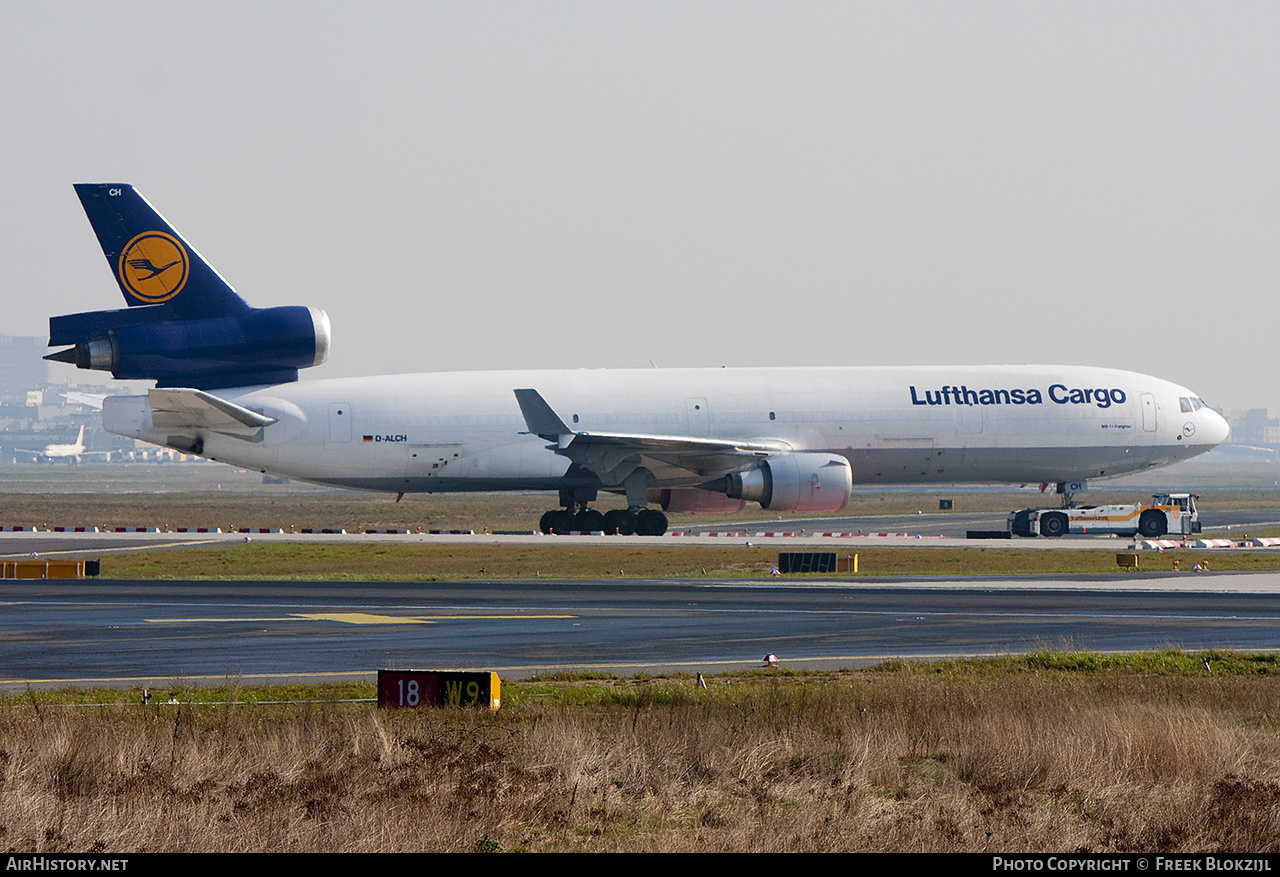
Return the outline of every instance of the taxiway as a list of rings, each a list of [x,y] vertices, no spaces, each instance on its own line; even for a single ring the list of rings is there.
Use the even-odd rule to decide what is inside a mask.
[[[558,670],[610,670],[614,672],[717,672],[758,666],[762,655],[773,652],[789,667],[852,667],[896,657],[916,658],[1011,653],[1047,648],[1125,651],[1162,648],[1268,650],[1280,647],[1280,573],[1184,573],[1088,577],[825,581],[732,580],[482,581],[439,583],[80,581],[6,581],[0,623],[0,686],[171,685],[176,680],[370,678],[378,668],[483,669],[511,678]]]

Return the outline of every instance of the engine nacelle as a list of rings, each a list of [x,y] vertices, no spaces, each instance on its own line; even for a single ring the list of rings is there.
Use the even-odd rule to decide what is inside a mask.
[[[700,514],[711,514],[732,513],[740,511],[745,507],[745,500],[731,498],[722,493],[696,488],[674,488],[649,491],[657,496],[650,496],[650,502],[659,502],[665,512],[680,512]]]
[[[238,314],[191,319],[164,319],[170,314],[157,311],[96,312],[51,320],[51,344],[72,343],[76,346],[45,358],[73,363],[79,368],[109,371],[119,379],[156,379],[158,387],[193,386],[201,389],[296,381],[298,369],[319,365],[327,359],[331,337],[330,321],[323,310],[300,306],[253,309]],[[95,331],[88,337],[71,335],[91,324]]]
[[[750,469],[728,475],[726,494],[730,498],[758,502],[764,509],[778,511],[833,512],[842,509],[848,502],[852,489],[852,471],[849,463],[844,457],[828,454],[803,453],[771,456]]]

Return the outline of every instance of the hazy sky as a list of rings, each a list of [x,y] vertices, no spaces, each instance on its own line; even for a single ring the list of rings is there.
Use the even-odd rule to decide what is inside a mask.
[[[49,315],[123,306],[71,183],[133,182],[252,304],[322,306],[334,321],[331,361],[307,377],[482,368],[766,365],[1057,362],[1134,368],[1189,385],[1214,406],[1280,408],[1276,282],[1280,270],[1280,3],[585,2],[581,3],[70,3],[0,1],[0,126],[6,196],[0,211],[1,334],[45,335]]]

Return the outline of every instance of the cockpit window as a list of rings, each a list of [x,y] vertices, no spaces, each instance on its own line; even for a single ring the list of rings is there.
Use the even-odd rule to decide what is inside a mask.
[[[1206,405],[1201,399],[1197,397],[1193,397],[1191,401],[1194,409],[1198,410]]]
[[[1191,399],[1187,397],[1179,397],[1180,409],[1182,413],[1189,413],[1193,411]]]

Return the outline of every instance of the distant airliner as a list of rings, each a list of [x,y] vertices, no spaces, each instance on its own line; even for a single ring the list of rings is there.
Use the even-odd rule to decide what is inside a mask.
[[[105,428],[114,433],[240,466],[320,484],[389,492],[557,490],[561,507],[542,516],[543,531],[586,530],[661,535],[668,520],[651,502],[669,511],[730,511],[751,500],[772,511],[829,512],[845,507],[854,483],[1056,483],[1068,495],[1083,482],[1170,464],[1204,452],[1226,439],[1229,426],[1190,389],[1138,373],[1085,366],[1003,366],[584,370],[456,372],[297,382],[298,370],[324,362],[330,345],[330,321],[322,310],[304,307],[251,308],[131,185],[82,184],[75,187],[129,308],[53,317],[49,346],[71,346],[45,357],[129,379],[155,379],[158,386],[143,396],[107,396],[103,405]],[[625,495],[627,507],[604,514],[588,507],[601,490]]]
[[[19,453],[34,455],[38,458],[42,457],[50,459],[63,458],[72,458],[77,464],[87,452],[83,441],[85,427],[81,425],[75,443],[52,443],[45,446],[42,450],[22,449],[14,449]],[[104,452],[92,452],[96,453],[106,453]]]

